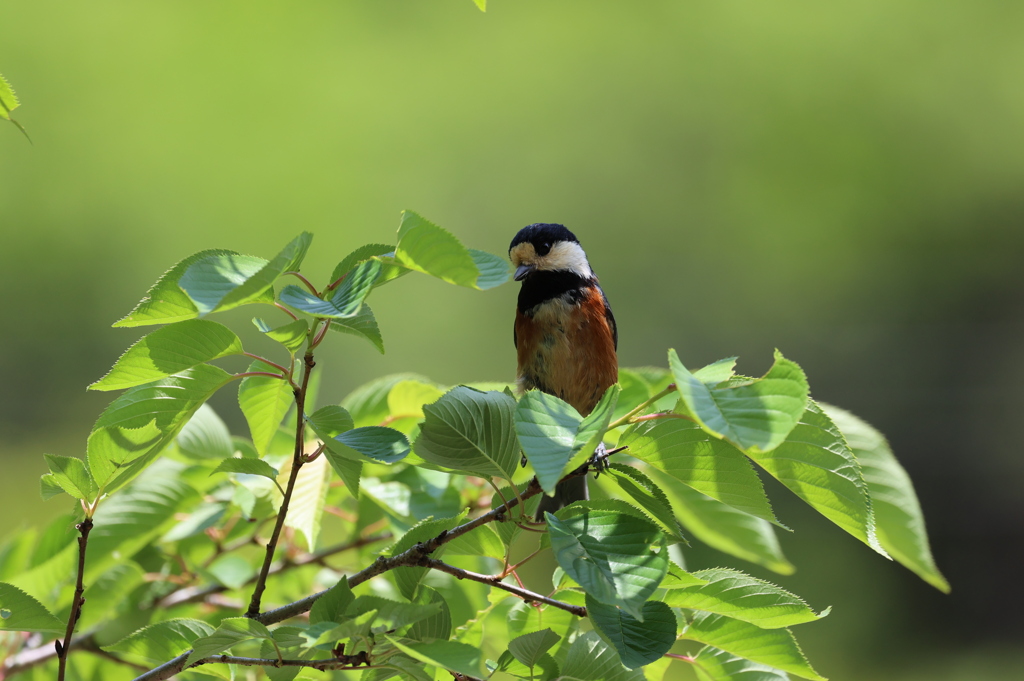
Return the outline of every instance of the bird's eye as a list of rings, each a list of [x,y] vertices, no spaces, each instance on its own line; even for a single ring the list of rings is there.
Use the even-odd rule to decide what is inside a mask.
[[[551,248],[551,243],[545,242],[536,246],[536,253],[540,256],[544,256],[548,254]]]

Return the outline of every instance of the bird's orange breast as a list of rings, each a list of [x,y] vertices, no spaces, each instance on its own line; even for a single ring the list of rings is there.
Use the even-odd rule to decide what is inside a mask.
[[[532,309],[531,316],[517,310],[515,326],[517,342],[518,375],[521,389],[536,388],[555,395],[567,402],[583,415],[589,414],[607,389],[617,381],[618,368],[613,331],[606,312],[606,304],[600,289],[592,287],[580,303],[574,304],[560,297],[548,300]]]

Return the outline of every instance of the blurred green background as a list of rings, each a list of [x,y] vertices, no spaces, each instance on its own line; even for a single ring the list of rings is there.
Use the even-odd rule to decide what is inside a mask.
[[[66,510],[66,499],[43,504],[37,493],[43,451],[81,456],[89,426],[111,396],[84,391],[141,332],[110,327],[166,268],[195,251],[219,246],[269,257],[302,229],[317,235],[304,271],[320,282],[353,246],[393,239],[401,208],[411,208],[455,233],[469,246],[503,254],[516,229],[535,221],[563,222],[578,234],[619,318],[622,365],[662,364],[671,345],[690,367],[737,354],[744,374],[764,371],[776,346],[805,367],[816,398],[846,407],[884,430],[918,486],[939,563],[954,589],[944,597],[817,517],[777,484],[769,488],[779,516],[797,531],[780,539],[798,574],[775,580],[834,613],[796,632],[817,669],[833,679],[973,681],[1019,679],[1023,673],[1024,467],[1018,427],[1024,407],[1024,4],[1002,0],[777,2],[550,0],[493,0],[484,15],[469,0],[329,2],[153,0],[143,3],[33,1],[0,7],[0,69],[23,99],[16,116],[33,136],[33,147],[11,126],[0,126],[0,281],[4,293],[0,332],[0,534]],[[480,293],[410,276],[373,296],[388,352],[380,357],[367,343],[336,336],[325,354],[325,399],[336,400],[367,379],[395,371],[418,371],[446,383],[514,376],[511,328],[516,286]],[[695,568],[725,563],[727,558],[697,546],[688,556]],[[231,424],[243,425],[229,394],[213,402]],[[246,328],[247,310],[226,319]]]

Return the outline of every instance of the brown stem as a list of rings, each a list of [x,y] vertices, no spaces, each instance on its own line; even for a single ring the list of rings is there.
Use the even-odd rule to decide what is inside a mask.
[[[358,658],[358,655],[346,656],[342,658],[321,660],[297,660],[270,658],[252,658],[227,655],[217,655],[204,658],[192,664],[189,668],[205,664],[222,663],[244,666],[291,667],[305,667],[322,671],[333,670],[359,670],[372,668],[376,665],[362,664],[355,660],[346,658]]]
[[[581,617],[586,617],[587,613],[585,607],[562,602],[522,588],[502,582],[500,576],[492,575],[485,575],[458,568],[438,560],[425,557],[419,564],[449,574],[459,579],[467,579],[479,582],[507,591],[529,603],[536,602],[543,603],[566,611]]]
[[[84,589],[83,583],[88,537],[93,525],[92,519],[87,517],[75,527],[81,532],[78,541],[79,549],[78,568],[76,586],[63,642],[55,641],[54,645],[58,658],[58,681],[64,681],[66,670],[67,657],[70,651],[71,641],[75,626],[81,614],[81,608],[85,601],[83,597]]]
[[[300,273],[297,271],[290,271],[283,273],[286,275],[291,275],[301,280],[314,296],[320,297],[320,294],[310,281]]]
[[[303,374],[301,387],[296,392],[296,426],[295,447],[289,479],[273,531],[267,546],[265,558],[256,583],[246,615],[247,617],[254,618],[259,615],[262,595],[266,587],[266,580],[269,573],[299,472],[303,464],[305,423],[304,418],[304,404],[310,376],[315,364],[311,350],[306,352],[304,359],[306,368]]]
[[[288,369],[281,365],[267,359],[261,356],[247,352],[242,353],[246,356],[259,361],[263,363],[274,367],[282,371],[286,376],[290,373]]]
[[[275,301],[274,306],[284,312],[294,320],[297,321],[298,317],[286,307],[280,303]]]

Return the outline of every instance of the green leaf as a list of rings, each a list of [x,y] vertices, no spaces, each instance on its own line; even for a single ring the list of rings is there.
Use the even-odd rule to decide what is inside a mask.
[[[366,297],[370,292],[381,272],[382,266],[378,260],[367,260],[356,266],[334,292],[328,301],[314,295],[306,289],[295,285],[286,286],[279,295],[280,301],[292,308],[317,317],[336,319],[351,318],[358,314]]]
[[[288,271],[297,270],[305,255],[312,238],[312,234],[304,232],[287,245],[274,259],[268,262],[251,256],[219,255],[209,256],[189,266],[177,283],[189,296],[195,305],[201,317],[213,312],[226,310],[253,302],[261,302],[281,275]]]
[[[91,502],[96,490],[95,485],[82,460],[77,458],[54,455],[43,454],[53,478],[51,480],[72,497]]]
[[[584,591],[602,603],[619,606],[638,619],[643,619],[642,607],[666,575],[669,561],[664,534],[651,522],[621,513],[596,511],[561,520],[550,514],[546,514],[551,544],[557,562],[570,577],[583,587]]]
[[[315,602],[310,612],[309,621],[312,626],[321,622],[332,622],[341,623],[345,618],[345,612],[355,599],[349,586],[347,577],[343,577]]]
[[[860,466],[841,433],[832,420],[811,400],[802,417],[785,442],[772,452],[750,454],[751,458],[798,496],[834,523],[884,556],[888,557],[875,535],[874,519],[867,486],[862,476]]]
[[[892,557],[930,584],[947,594],[951,587],[936,566],[930,550],[923,514],[909,476],[893,454],[888,443],[882,434],[864,421],[844,410],[818,403],[842,433],[859,462],[872,504],[875,517],[877,535],[881,544]]]
[[[475,677],[480,677],[482,670],[482,653],[480,649],[466,644],[452,641],[436,641],[428,643],[412,643],[406,644],[391,636],[385,637],[403,653],[421,662],[434,665],[446,670],[457,672]]]
[[[568,634],[573,624],[578,618],[574,615],[562,609],[547,605],[536,606],[522,602],[517,602],[509,611],[507,617],[508,632],[510,636],[517,636],[544,628],[550,629],[556,634],[563,638]],[[558,593],[552,596],[559,599]]]
[[[200,620],[175,618],[147,626],[134,632],[114,644],[102,647],[105,651],[126,655],[128,660],[161,663],[182,653],[192,647],[195,641],[210,635],[215,631],[213,626]]]
[[[397,629],[429,618],[440,612],[440,605],[436,603],[404,603],[391,600],[379,596],[365,595],[355,599],[346,612],[347,617],[356,617],[371,611],[375,612],[375,618],[367,621],[377,625],[385,626],[388,630]]]
[[[649,477],[634,467],[624,464],[609,464],[609,470],[613,472],[611,476],[621,489],[662,525],[662,529],[678,541],[685,542],[681,532],[681,527],[674,515],[670,501],[664,492]]]
[[[562,478],[569,463],[581,451],[587,456],[592,455],[592,449],[586,450],[589,444],[596,446],[608,425],[619,390],[618,386],[611,386],[592,413],[585,419],[572,406],[555,396],[536,390],[529,391],[519,400],[515,413],[515,429],[521,447],[533,468],[542,487],[549,495],[553,495],[558,481]]]
[[[676,640],[677,626],[676,618],[670,607],[664,603],[656,601],[647,601],[642,607],[643,617],[642,622],[616,607],[604,604],[588,596],[586,602],[588,617],[593,624],[617,650],[624,666],[629,669],[635,669],[646,665],[660,658],[671,649]]]
[[[762,629],[752,624],[718,614],[696,611],[692,620],[680,636],[684,638],[707,644],[744,658],[814,681],[825,681],[809,664],[792,634],[786,629]]]
[[[240,255],[232,251],[216,249],[199,252],[181,261],[161,276],[131,312],[112,326],[117,327],[130,327],[177,322],[198,317],[198,311],[195,305],[185,292],[177,284],[182,275],[194,264],[212,257],[228,256],[263,262],[262,260]],[[265,302],[273,302],[272,292]]]
[[[369,305],[364,303],[358,313],[351,317],[343,319],[331,319],[329,328],[333,331],[365,338],[383,355],[385,351],[383,341],[376,319]]]
[[[486,0],[473,0],[476,5],[482,12],[486,12]]]
[[[113,621],[125,611],[133,607],[138,607],[129,596],[136,587],[143,583],[145,573],[139,565],[131,560],[116,563],[88,585],[83,595],[88,605],[82,609],[81,617],[75,627],[80,631],[87,631],[104,622]]]
[[[577,637],[570,647],[561,671],[561,679],[576,681],[644,681],[643,670],[627,670],[623,667],[618,654],[611,646],[601,639],[597,632],[591,631]]]
[[[387,404],[390,418],[406,417],[423,419],[424,415],[423,406],[435,402],[443,396],[443,391],[432,383],[414,380],[403,380],[393,386],[387,396]]]
[[[421,521],[404,534],[393,546],[388,555],[395,556],[407,551],[417,544],[430,540],[441,533],[452,529],[462,523],[466,514],[466,510],[458,515],[449,518],[431,519]],[[394,569],[395,581],[401,594],[409,600],[414,600],[420,584],[428,569],[420,566],[402,566]],[[445,546],[443,545],[433,552],[432,557],[438,558],[444,554]]]
[[[219,459],[232,456],[235,450],[230,433],[226,425],[209,405],[204,403],[196,411],[181,430],[177,437],[178,446],[181,453],[190,458],[199,460],[208,459]]]
[[[37,600],[20,589],[10,584],[0,582],[0,631],[20,631],[50,633],[64,633],[67,624],[58,619],[52,614]]]
[[[736,570],[724,568],[695,571],[694,576],[706,580],[706,584],[671,590],[663,600],[670,606],[711,612],[721,614],[753,624],[764,629],[780,628],[817,620],[827,615],[830,608],[819,614],[810,609],[802,599],[779,587]]]
[[[669,350],[669,363],[679,392],[689,414],[695,418],[708,433],[731,442],[747,453],[770,451],[782,443],[798,422],[807,405],[808,389],[806,377],[798,365],[786,359],[776,350],[774,364],[762,379],[737,379],[708,384],[703,379],[715,381],[732,372],[730,366],[726,369],[724,360],[697,374],[692,374],[683,366],[674,350]]]
[[[446,555],[483,556],[503,560],[506,551],[505,546],[496,532],[488,525],[483,525],[445,544]]]
[[[619,445],[628,445],[630,454],[704,494],[749,514],[777,524],[759,478],[747,458],[733,446],[706,433],[697,424],[681,418],[665,417],[641,422],[631,427],[620,437]]]
[[[378,426],[367,426],[346,431],[334,437],[333,440],[362,455],[372,462],[380,462],[390,464],[394,463],[406,457],[410,450],[410,445],[405,435],[395,429]]]
[[[519,636],[510,641],[508,645],[508,651],[520,662],[528,667],[534,667],[546,652],[562,638],[548,628]]]
[[[141,385],[185,370],[213,359],[244,353],[241,342],[231,329],[212,321],[193,319],[172,324],[148,334],[131,346],[118,360],[104,377],[88,387],[94,390],[118,390]]]
[[[273,640],[273,636],[266,626],[252,619],[244,617],[236,617],[222,620],[216,630],[206,636],[196,639],[192,644],[193,650],[185,664],[186,668],[199,660],[210,656],[222,653],[238,643],[254,639]]]
[[[519,446],[513,427],[516,402],[512,397],[500,392],[482,392],[460,385],[450,391],[434,404],[424,406],[425,419],[421,426],[420,435],[415,444],[415,452],[425,460],[450,470],[483,477],[496,476],[511,480],[518,468],[520,459]]]
[[[272,329],[259,317],[253,319],[254,325],[267,336],[283,345],[294,355],[305,343],[309,329],[308,321],[304,319],[299,319]]]
[[[253,444],[260,456],[265,456],[268,448],[290,407],[295,402],[291,386],[287,381],[265,376],[248,376],[239,381],[238,402],[249,426]],[[248,372],[263,371],[276,372],[275,368],[256,360],[249,365]]]
[[[771,667],[738,657],[717,648],[706,646],[699,651],[693,662],[694,668],[700,681],[789,681],[789,676],[784,672]]]
[[[10,120],[10,113],[20,105],[18,98],[7,80],[0,73],[0,118]]]
[[[331,283],[335,282],[344,275],[346,275],[358,264],[366,260],[380,256],[390,255],[394,253],[395,247],[390,245],[380,244],[367,244],[358,248],[344,258],[335,268],[331,276]]]
[[[418,594],[418,601],[424,604],[435,604],[439,606],[439,612],[416,622],[412,625],[407,633],[408,637],[418,641],[447,640],[451,637],[452,627],[452,619],[450,610],[443,596],[435,590],[426,586],[422,586]]]
[[[58,483],[55,475],[51,473],[45,473],[40,478],[40,492],[42,500],[46,501],[65,492],[62,486]]]
[[[325,457],[319,457],[313,461],[303,464],[297,476],[291,501],[284,525],[296,529],[305,537],[308,550],[313,551],[316,545],[330,482],[329,464]],[[291,459],[284,461],[279,477],[285,481],[291,470]]]
[[[395,253],[395,261],[404,267],[427,274],[457,285],[484,290],[501,284],[508,280],[510,273],[506,261],[490,254],[467,249],[452,234],[411,211],[404,211],[398,234],[399,241]]]
[[[89,438],[87,458],[90,470],[97,485],[108,493],[126,483],[153,460],[158,453],[169,444],[192,415],[214,392],[232,379],[231,375],[212,365],[201,364],[180,374],[129,389],[112,402],[99,417]]]
[[[427,378],[417,374],[406,373],[385,376],[369,382],[355,389],[340,403],[350,414],[356,426],[378,425],[389,416],[388,400],[391,389],[397,384],[406,380],[429,382]]]
[[[649,469],[671,501],[671,507],[688,532],[704,543],[727,554],[762,565],[780,574],[791,574],[796,570],[784,556],[771,524],[765,520],[755,517],[710,497],[655,469]]]
[[[232,457],[223,460],[209,475],[223,472],[236,473],[261,476],[276,481],[280,473],[265,461],[258,459]]]

